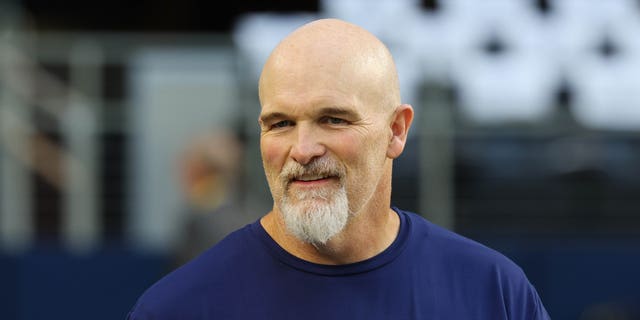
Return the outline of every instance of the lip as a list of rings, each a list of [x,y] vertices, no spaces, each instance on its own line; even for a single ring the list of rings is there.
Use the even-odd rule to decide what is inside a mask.
[[[321,187],[338,181],[338,177],[328,177],[320,179],[307,181],[299,180],[293,179],[295,180],[291,180],[290,184],[297,187],[308,188]]]

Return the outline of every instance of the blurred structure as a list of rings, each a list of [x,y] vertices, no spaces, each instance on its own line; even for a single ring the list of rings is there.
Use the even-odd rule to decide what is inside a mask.
[[[168,47],[161,45],[148,44],[144,46],[138,46],[131,56],[127,67],[132,107],[127,109],[131,123],[129,134],[130,169],[128,176],[133,198],[127,223],[131,240],[142,249],[160,251],[173,250],[179,240],[181,223],[184,217],[180,211],[183,206],[176,162],[185,147],[206,130],[234,131],[240,122],[240,108],[236,105],[238,92],[233,51],[229,46],[212,46]]]
[[[209,130],[195,137],[187,146],[179,160],[178,180],[182,188],[184,207],[182,221],[183,227],[180,231],[179,242],[175,260],[174,267],[182,265],[213,245],[230,233],[250,222],[240,202],[243,198],[240,193],[240,184],[243,180],[241,171],[244,146],[235,133],[229,131],[215,130]]]
[[[405,153],[395,162],[393,203],[505,252],[527,270],[554,319],[636,319],[638,310],[626,307],[639,301],[640,237],[640,62],[640,3],[634,0],[429,0],[320,0],[307,5],[315,10],[269,10],[265,4],[260,12],[234,13],[232,28],[223,32],[120,32],[92,30],[49,30],[41,28],[25,8],[34,8],[38,1],[0,3],[0,249],[0,282],[8,289],[0,290],[0,319],[36,319],[54,315],[82,319],[82,310],[114,310],[103,319],[121,316],[145,286],[182,261],[186,261],[231,230],[260,217],[271,205],[259,153],[257,81],[262,64],[278,41],[291,30],[317,17],[336,17],[357,23],[377,34],[388,45],[398,64],[403,100],[416,108],[416,118]],[[88,290],[99,292],[110,307],[86,299]],[[46,301],[41,309],[27,308],[25,301]],[[73,300],[80,301],[73,312],[62,306]],[[174,14],[189,22],[191,16],[178,10]],[[78,282],[61,296],[59,287]],[[63,18],[39,23],[57,25]],[[204,11],[196,16],[211,20]]]

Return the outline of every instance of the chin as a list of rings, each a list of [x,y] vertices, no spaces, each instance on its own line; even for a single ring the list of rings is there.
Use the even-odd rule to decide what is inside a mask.
[[[350,216],[348,202],[344,188],[340,188],[340,190],[329,197],[313,197],[310,199],[298,199],[294,200],[286,196],[282,200],[280,206],[280,210],[288,232],[303,242],[310,243],[314,245],[323,245],[332,238],[341,232],[346,226]]]

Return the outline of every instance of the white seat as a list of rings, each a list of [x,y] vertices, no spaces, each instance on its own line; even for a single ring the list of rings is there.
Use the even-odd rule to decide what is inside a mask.
[[[453,50],[454,58],[460,55],[463,60],[466,53],[473,50],[486,38],[497,32],[512,45],[531,46],[537,46],[543,43],[544,37],[539,35],[542,24],[541,17],[528,0],[489,0],[485,1],[465,0],[448,0],[442,2],[442,10],[440,14],[445,21]]]
[[[508,123],[535,123],[541,121],[550,114],[554,105],[555,89],[559,86],[560,78],[558,74],[553,71],[552,65],[532,54],[507,53],[502,56],[478,55],[459,66],[465,72],[459,72],[454,82],[459,94],[459,105],[462,115],[472,123],[484,125],[498,125]]]
[[[587,128],[610,130],[640,130],[640,82],[637,77],[640,73],[640,41],[633,46],[627,46],[620,48],[620,53],[614,56],[609,57],[594,53],[591,57],[582,59],[575,69],[571,78],[571,83],[574,89],[574,98],[571,109],[576,119]],[[640,32],[639,26],[635,31]]]
[[[635,0],[554,0],[552,4],[553,10],[549,18],[549,25],[554,31],[550,39],[554,49],[554,56],[557,62],[570,77],[579,66],[583,57],[590,55],[594,48],[602,41],[602,37],[611,29],[617,29],[616,25],[624,24],[639,19]]]

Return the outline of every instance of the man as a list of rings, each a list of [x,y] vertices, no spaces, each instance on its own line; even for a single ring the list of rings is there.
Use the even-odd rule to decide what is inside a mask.
[[[160,280],[143,295],[129,315],[130,319],[502,319],[549,319],[536,292],[519,267],[497,252],[432,224],[417,215],[390,206],[392,162],[402,153],[413,117],[412,106],[400,103],[398,79],[392,58],[386,47],[373,35],[354,25],[334,19],[322,19],[302,26],[282,41],[268,58],[259,81],[261,144],[263,164],[274,202],[272,210],[258,221],[233,233],[197,258]]]

